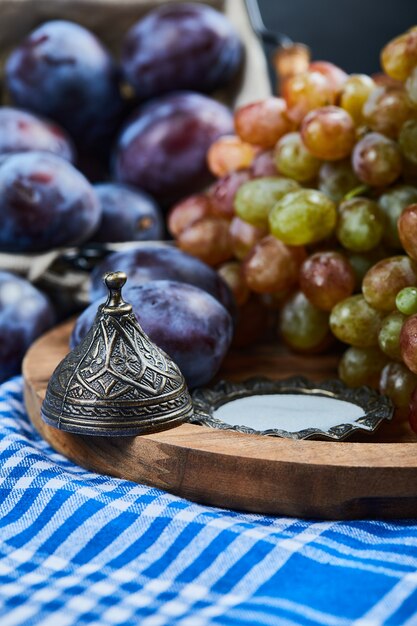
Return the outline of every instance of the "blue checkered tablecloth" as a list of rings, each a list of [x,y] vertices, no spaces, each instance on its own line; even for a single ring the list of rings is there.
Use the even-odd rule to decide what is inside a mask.
[[[200,506],[149,487],[90,473],[76,466],[52,450],[33,430],[22,405],[22,383],[19,377],[0,387],[0,626],[34,625],[53,626],[85,625],[162,626],[261,625],[313,625],[342,626],[417,625],[417,520],[392,522],[324,522],[251,515]]]

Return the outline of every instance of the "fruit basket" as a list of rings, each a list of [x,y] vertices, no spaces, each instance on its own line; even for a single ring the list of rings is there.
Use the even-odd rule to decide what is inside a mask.
[[[220,275],[233,287],[236,267],[222,267],[230,258],[222,248],[225,230],[248,248],[236,255],[244,268],[246,285],[265,305],[266,317],[251,319],[257,332],[278,307],[282,307],[280,332],[293,348],[304,350],[305,354],[292,354],[272,338],[229,351],[216,378],[236,383],[258,375],[280,380],[301,375],[318,382],[336,377],[340,352],[338,345],[325,354],[313,354],[329,342],[329,315],[334,336],[355,348],[363,345],[368,359],[380,352],[374,346],[387,305],[377,286],[384,281],[369,279],[361,295],[352,295],[356,286],[352,264],[333,251],[329,260],[321,248],[335,237],[347,251],[374,249],[382,237],[384,219],[373,197],[362,199],[359,194],[393,181],[401,172],[400,156],[391,139],[353,126],[358,88],[354,78],[354,98],[347,89],[345,107],[335,107],[337,90],[347,74],[324,63],[312,64],[304,87],[309,97],[300,104],[291,75],[282,87],[294,117],[287,116],[284,100],[277,99],[254,114],[265,123],[269,133],[272,114],[276,146],[274,155],[261,123],[254,129],[251,120],[253,109],[241,107],[234,118],[239,137],[220,138],[212,143],[207,156],[211,172],[220,178],[211,193],[217,203],[213,214],[205,213],[207,198],[203,193],[191,198],[192,211],[200,212],[201,219],[183,229],[183,209],[171,211],[168,226],[181,249],[220,269]],[[68,321],[45,334],[28,350],[23,367],[26,407],[35,426],[54,448],[88,469],[150,484],[203,503],[264,513],[346,519],[364,517],[389,518],[414,516],[417,493],[417,441],[406,421],[383,423],[376,434],[355,434],[346,442],[296,440],[272,437],[188,423],[164,432],[128,437],[85,436],[57,430],[41,420],[40,414],[48,383],[58,362],[66,356],[75,321]],[[55,296],[65,316],[88,302],[88,273],[108,252],[133,248],[130,242],[57,248],[40,254],[0,254],[0,266],[26,276]],[[118,36],[154,3],[92,1],[27,3],[26,21],[20,21],[17,39],[46,18],[80,19],[112,48]],[[226,10],[238,28],[248,52],[241,80],[216,93],[218,100],[237,106],[265,98],[270,92],[265,59],[250,27],[241,2],[211,3]],[[379,150],[391,152],[393,168],[364,183],[344,164],[337,166],[352,150],[356,141],[355,157],[365,178],[368,155]],[[24,3],[5,1],[0,42],[5,51],[15,43],[10,28]],[[323,137],[317,144],[315,134],[321,124],[341,129],[341,139],[330,153]],[[417,282],[413,261],[402,258],[393,267],[407,288]],[[348,206],[336,228],[337,217],[333,181],[336,175],[348,186],[339,199]],[[207,325],[213,336],[218,319],[231,336],[233,319],[219,303],[222,313]],[[316,261],[332,288],[317,300]],[[293,326],[299,312],[309,314],[307,336],[299,337]],[[363,100],[379,84],[366,77],[359,80],[359,95]],[[386,324],[386,352],[391,350],[392,327],[398,333],[398,316]],[[345,360],[340,370],[354,384],[355,366]],[[236,175],[238,186],[231,189],[221,187],[229,174]],[[347,329],[343,319],[357,315],[366,320]],[[180,365],[185,377],[198,387],[196,367],[187,372]],[[371,128],[387,120],[372,117],[379,100],[367,118]],[[318,83],[324,85],[312,107],[309,98]],[[230,233],[235,216],[240,222],[238,233]],[[238,282],[234,293],[246,303]],[[292,291],[300,278],[301,290],[295,297]],[[204,341],[187,347],[192,355]],[[159,285],[159,293],[170,292],[170,285]],[[134,243],[137,250],[154,244]],[[396,306],[390,293],[389,312]],[[192,301],[193,292],[187,287],[184,292]],[[211,311],[207,296],[200,301]],[[394,88],[396,102],[405,104]],[[274,205],[265,209],[264,198]],[[124,268],[108,267],[110,273]],[[302,133],[296,130],[303,118]],[[316,188],[307,189],[313,178]],[[167,250],[173,243],[160,244]]]
[[[48,0],[40,3],[35,0],[1,0],[2,19],[0,25],[0,79],[4,66],[3,61],[18,42],[38,25],[48,20],[62,19],[74,21],[90,29],[115,53],[119,52],[121,38],[138,19],[151,9],[159,5],[172,3],[176,0],[125,0],[121,2],[114,0]],[[57,248],[46,253],[14,254],[0,253],[0,269],[17,273],[47,292],[64,316],[72,311],[76,312],[88,303],[87,289],[88,273],[97,261],[109,252],[129,247],[127,243],[97,246]],[[199,0],[206,4],[224,12],[230,17],[237,29],[246,49],[250,50],[239,78],[226,88],[217,93],[217,97],[232,107],[240,103],[249,102],[255,98],[269,96],[271,88],[267,73],[267,63],[260,44],[249,23],[243,0]],[[3,103],[8,104],[7,95],[3,94]]]

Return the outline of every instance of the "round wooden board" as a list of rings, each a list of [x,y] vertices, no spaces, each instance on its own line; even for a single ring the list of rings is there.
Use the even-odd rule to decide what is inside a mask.
[[[164,432],[128,438],[82,437],[54,429],[41,421],[40,408],[51,373],[67,352],[72,322],[57,327],[38,340],[27,353],[23,366],[26,405],[33,424],[45,439],[59,452],[89,470],[151,485],[200,503],[266,514],[334,519],[417,517],[417,438],[405,427],[387,423],[372,437],[361,435],[347,442],[299,441],[244,434],[186,424]],[[317,380],[335,376],[337,356],[303,357],[283,353],[269,344],[254,349],[232,352],[225,361],[220,377],[239,381],[256,374],[280,378],[300,373]]]

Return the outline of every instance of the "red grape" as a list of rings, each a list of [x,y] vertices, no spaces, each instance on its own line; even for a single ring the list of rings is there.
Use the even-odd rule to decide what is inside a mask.
[[[417,385],[417,376],[411,372],[403,363],[390,362],[384,367],[381,373],[379,385],[380,394],[386,395],[392,400],[396,408],[395,415],[396,419],[404,420],[408,417],[411,398],[413,392]]]
[[[309,64],[308,69],[309,72],[318,72],[325,76],[330,84],[334,91],[337,92],[342,88],[346,81],[349,77],[347,73],[343,70],[334,64],[326,61],[314,61]]]
[[[168,229],[173,237],[177,237],[189,226],[200,219],[211,214],[212,207],[211,202],[208,196],[204,194],[198,194],[189,197],[181,201],[172,207],[167,218],[167,223]]]
[[[274,150],[269,150],[267,151],[263,151],[257,154],[254,159],[251,165],[250,170],[251,174],[254,178],[261,177],[268,177],[275,176],[279,173],[276,166],[274,154]]]
[[[389,312],[396,309],[396,297],[399,291],[405,287],[417,285],[417,266],[409,257],[400,255],[383,259],[373,266],[366,274],[363,280],[362,289],[365,298],[369,305],[381,311]]]
[[[363,113],[364,123],[372,130],[383,134],[393,139],[397,138],[404,122],[412,116],[412,109],[408,100],[406,92],[403,88],[397,88],[377,87],[370,95],[363,108]]]
[[[284,82],[283,89],[283,96],[287,104],[289,117],[297,123],[301,121],[308,112],[316,108],[334,104],[336,99],[336,91],[327,77],[321,73],[316,71],[311,72],[307,71],[296,75]]]
[[[395,181],[401,173],[402,167],[401,153],[397,144],[392,140],[379,133],[373,132],[364,136],[355,146],[352,156],[352,160],[353,170],[360,180],[366,184],[377,187],[389,185]]]
[[[329,312],[338,302],[348,297],[353,293],[355,285],[355,276],[352,268],[347,258],[337,252],[329,251],[327,252],[317,252],[305,260],[300,270],[300,288],[312,304],[318,308]]]
[[[413,315],[405,321],[402,327],[400,337],[401,355],[404,362],[412,372],[417,373],[417,315]]]
[[[217,180],[211,187],[208,192],[211,204],[211,212],[215,215],[228,219],[232,219],[234,215],[234,202],[237,191],[244,183],[250,180],[252,174],[247,170],[242,170],[237,172],[233,172]]]
[[[397,222],[399,237],[402,245],[409,256],[413,259],[417,261],[417,203],[414,203],[405,208],[402,212]]]
[[[221,218],[207,216],[200,219],[189,226],[181,232],[177,239],[177,243],[180,249],[189,254],[198,258],[211,266],[215,266],[228,260],[232,257],[232,248],[231,239],[229,231],[229,221]]]
[[[248,168],[251,164],[255,155],[255,149],[251,144],[244,142],[238,137],[230,135],[221,137],[211,144],[207,153],[207,161],[210,172],[217,177],[221,177],[234,172]]]
[[[338,160],[349,156],[353,148],[355,141],[355,130],[354,123],[350,115],[340,107],[328,106],[312,110],[304,119],[301,126],[301,136],[304,144],[312,155],[320,159],[327,160]]]
[[[282,98],[270,97],[263,100],[246,105],[236,110],[234,119],[236,132],[243,141],[260,146],[263,148],[272,148],[281,136],[293,130],[294,125],[287,116],[287,104]]]
[[[230,224],[229,232],[231,237],[231,242],[233,253],[236,258],[241,260],[244,259],[249,252],[267,233],[267,229],[262,227],[255,226],[235,216]]]
[[[291,247],[286,245],[272,236],[267,236],[258,243],[244,260],[243,269],[246,282],[250,289],[258,293],[271,293],[285,290],[297,284],[300,266],[304,259],[306,254],[304,248],[300,247]]]

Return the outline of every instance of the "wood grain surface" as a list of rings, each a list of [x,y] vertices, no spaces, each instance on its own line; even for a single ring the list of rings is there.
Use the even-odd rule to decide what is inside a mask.
[[[58,451],[85,468],[101,473],[151,485],[204,504],[268,514],[334,519],[417,517],[417,440],[405,425],[387,424],[372,436],[362,434],[347,442],[297,441],[215,430],[196,425],[186,424],[161,433],[125,438],[83,437],[59,431],[45,424],[40,417],[40,407],[51,372],[68,351],[68,340],[72,324],[67,323],[49,332],[37,341],[28,352],[23,365],[26,405],[33,424],[45,439]],[[239,381],[256,374],[280,379],[298,373],[317,380],[336,376],[336,355],[303,357],[284,353],[272,345],[261,345],[254,349],[231,352],[225,362],[219,376]]]

